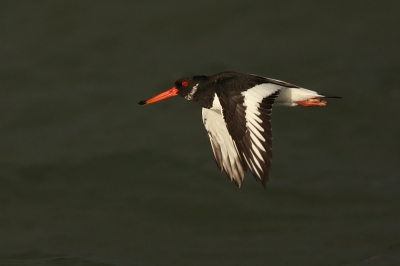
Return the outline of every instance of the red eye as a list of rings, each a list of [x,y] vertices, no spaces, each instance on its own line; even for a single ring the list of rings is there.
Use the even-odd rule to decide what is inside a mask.
[[[188,82],[186,81],[184,81],[180,84],[182,84],[182,86],[188,86]]]

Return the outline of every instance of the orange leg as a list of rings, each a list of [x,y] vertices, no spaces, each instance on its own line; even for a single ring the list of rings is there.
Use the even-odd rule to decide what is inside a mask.
[[[322,101],[318,98],[312,98],[304,101],[300,101],[296,102],[298,104],[307,107],[315,107],[317,106],[322,107],[327,106],[327,102],[326,101]]]

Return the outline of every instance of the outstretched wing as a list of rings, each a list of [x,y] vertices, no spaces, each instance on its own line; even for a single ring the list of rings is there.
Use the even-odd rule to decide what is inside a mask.
[[[246,167],[238,153],[232,138],[229,133],[224,120],[221,113],[221,110],[216,109],[211,109],[203,108],[202,112],[203,122],[209,137],[215,159],[218,166],[221,171],[225,171],[228,177],[232,181],[234,181],[239,188],[244,177],[244,172],[246,171]],[[215,94],[215,100],[218,100],[218,98]]]
[[[271,83],[262,83],[243,91],[233,90],[225,90],[217,92],[223,112],[223,118],[230,136],[233,140],[240,157],[245,162],[255,178],[262,183],[265,188],[269,177],[272,155],[272,133],[270,116],[274,100],[278,95],[281,89],[284,88],[281,84]]]

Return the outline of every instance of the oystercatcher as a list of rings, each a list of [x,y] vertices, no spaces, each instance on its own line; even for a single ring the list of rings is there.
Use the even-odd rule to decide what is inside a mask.
[[[332,98],[341,98],[341,97],[322,94],[282,81],[250,74],[244,74],[228,71],[209,76],[197,76],[180,78],[175,83],[174,87],[147,100],[139,101],[140,106],[150,104],[178,95],[201,106],[203,122],[209,137],[214,156],[219,169],[226,172],[228,178],[240,187],[246,170],[249,169],[256,180],[261,182],[265,188],[269,177],[272,155],[272,137],[270,116],[273,105],[291,106],[320,107],[326,106],[328,102],[320,100],[321,97]]]

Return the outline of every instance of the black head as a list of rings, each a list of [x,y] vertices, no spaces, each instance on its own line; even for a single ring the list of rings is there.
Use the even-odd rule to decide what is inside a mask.
[[[192,98],[197,91],[199,87],[207,81],[207,76],[195,76],[191,77],[186,77],[178,79],[175,83],[175,88],[179,89],[178,95],[183,97],[189,100]]]
[[[147,100],[140,101],[139,104],[144,105],[153,103],[175,96],[180,96],[201,106],[207,108],[211,107],[214,99],[215,93],[217,88],[224,84],[232,82],[240,74],[235,72],[223,72],[218,74],[210,76],[206,76],[202,75],[200,76],[186,77],[178,79],[175,83],[174,87]]]

